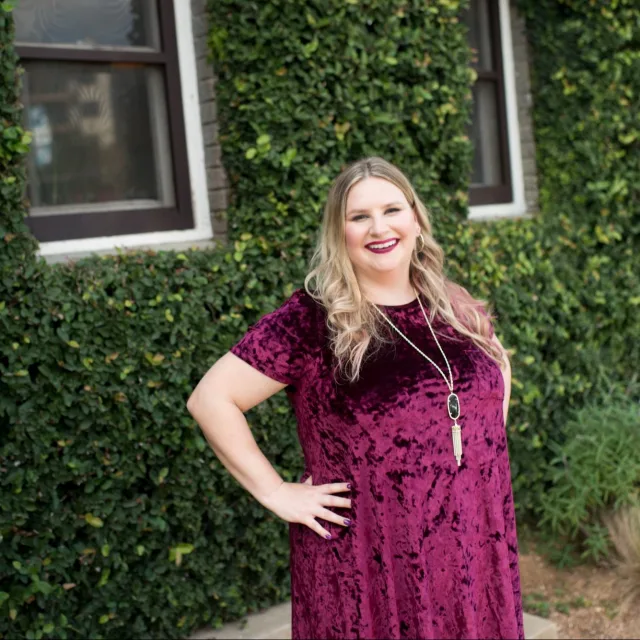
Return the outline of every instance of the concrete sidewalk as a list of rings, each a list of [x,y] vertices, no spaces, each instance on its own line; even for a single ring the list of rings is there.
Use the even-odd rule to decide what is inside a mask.
[[[249,616],[246,624],[243,628],[241,623],[231,623],[220,629],[215,630],[208,628],[203,629],[190,636],[189,640],[243,640],[247,639],[264,640],[291,639],[291,603],[287,603],[275,606],[263,612]],[[527,640],[557,640],[556,624],[546,619],[524,613],[525,636]]]

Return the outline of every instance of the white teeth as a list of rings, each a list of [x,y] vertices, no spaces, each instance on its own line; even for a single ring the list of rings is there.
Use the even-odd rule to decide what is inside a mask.
[[[380,249],[386,248],[392,246],[397,242],[395,239],[384,244],[369,245],[369,248]]]

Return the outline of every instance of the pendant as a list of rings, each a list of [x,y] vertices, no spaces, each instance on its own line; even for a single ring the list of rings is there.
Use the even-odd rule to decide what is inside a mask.
[[[460,466],[462,453],[461,428],[457,421],[460,416],[460,404],[458,396],[453,392],[448,396],[447,403],[448,412],[450,417],[454,422],[452,426],[453,452],[457,462],[458,466]]]
[[[450,418],[455,421],[460,417],[460,404],[458,396],[452,392],[448,397],[447,402],[447,406]]]
[[[453,452],[457,462],[459,467],[461,463],[462,450],[461,431],[461,427],[456,421],[452,427],[453,448]]]

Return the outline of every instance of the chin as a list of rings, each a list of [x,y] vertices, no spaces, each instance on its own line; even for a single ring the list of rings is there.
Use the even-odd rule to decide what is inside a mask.
[[[402,261],[396,261],[398,262],[391,263],[384,265],[371,265],[370,268],[376,272],[385,273],[395,271],[403,265]]]
[[[367,263],[374,266],[381,266],[385,269],[392,265],[395,267],[405,263],[410,262],[411,256],[398,254],[392,255],[394,253],[386,254],[382,254],[378,255],[367,252],[368,256]]]

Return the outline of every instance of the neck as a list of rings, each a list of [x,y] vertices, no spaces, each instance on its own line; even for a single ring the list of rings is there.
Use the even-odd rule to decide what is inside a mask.
[[[406,304],[412,301],[416,298],[417,290],[414,289],[411,283],[407,283],[404,287],[397,286],[392,288],[378,286],[365,288],[361,285],[364,297],[371,302],[378,305],[387,306],[385,305],[393,306]]]

